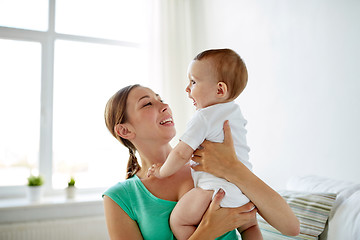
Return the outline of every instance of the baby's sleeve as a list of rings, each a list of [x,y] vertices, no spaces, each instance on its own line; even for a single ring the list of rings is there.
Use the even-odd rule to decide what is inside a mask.
[[[198,147],[206,138],[208,131],[208,125],[206,120],[199,110],[198,112],[195,113],[195,114],[187,124],[186,130],[184,134],[179,139],[188,145],[195,151]]]

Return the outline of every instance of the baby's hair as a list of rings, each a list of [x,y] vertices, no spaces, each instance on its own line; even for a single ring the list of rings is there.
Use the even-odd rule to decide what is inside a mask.
[[[238,54],[234,51],[230,49],[211,49],[202,52],[197,55],[194,59],[200,61],[206,59],[210,59],[213,65],[218,78],[218,82],[224,82],[228,86],[229,96],[229,100],[233,100],[239,96],[246,86],[248,79],[248,75],[246,66],[244,62]]]
[[[110,98],[106,104],[104,116],[106,125],[111,134],[126,147],[128,148],[129,152],[129,158],[127,168],[127,172],[126,179],[130,178],[136,174],[141,168],[137,161],[136,152],[136,147],[128,140],[121,137],[116,133],[115,129],[115,125],[123,123],[127,121],[126,110],[127,99],[129,94],[131,90],[139,86],[141,86],[137,84],[133,85],[130,85],[121,89]]]

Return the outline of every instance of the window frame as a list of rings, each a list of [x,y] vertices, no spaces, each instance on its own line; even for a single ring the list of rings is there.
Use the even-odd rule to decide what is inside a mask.
[[[37,42],[41,44],[41,82],[40,111],[40,132],[39,155],[39,173],[44,177],[45,181],[44,187],[45,195],[50,195],[59,194],[60,190],[56,190],[52,188],[52,182],[53,160],[52,152],[53,140],[53,98],[54,68],[54,61],[55,41],[60,40],[77,41],[87,43],[94,43],[119,46],[125,47],[140,48],[142,44],[138,43],[102,38],[74,35],[55,32],[55,16],[56,0],[49,0],[48,11],[48,27],[47,31],[32,30],[0,26],[0,39],[14,40],[32,42]],[[25,197],[25,186],[0,186],[0,197],[4,198]],[[101,191],[102,189],[97,188],[95,189],[81,189],[80,192],[84,192]]]

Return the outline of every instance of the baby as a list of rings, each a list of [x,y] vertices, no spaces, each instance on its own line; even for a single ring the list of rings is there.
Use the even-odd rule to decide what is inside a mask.
[[[190,64],[188,70],[189,84],[185,89],[197,110],[188,124],[187,129],[176,146],[171,152],[163,165],[153,165],[148,172],[148,176],[153,175],[159,178],[167,177],[175,173],[189,161],[193,153],[205,139],[214,142],[223,142],[224,138],[223,129],[223,123],[228,119],[230,125],[235,148],[238,159],[251,170],[252,166],[249,160],[249,148],[246,141],[246,131],[245,126],[247,122],[242,115],[240,108],[234,101],[246,87],[248,75],[245,64],[237,53],[229,49],[216,49],[205,51],[197,55]],[[170,226],[176,238],[180,240],[187,239],[192,235],[215,194],[221,189],[225,191],[225,196],[221,203],[221,207],[238,207],[250,202],[237,186],[224,179],[216,177],[208,173],[192,171],[195,188],[184,195],[178,202],[170,216]],[[242,239],[262,239],[261,233],[256,223],[241,232]]]

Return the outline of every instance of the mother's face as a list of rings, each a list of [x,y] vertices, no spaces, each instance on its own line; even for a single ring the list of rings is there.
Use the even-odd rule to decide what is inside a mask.
[[[128,97],[127,102],[126,110],[127,122],[131,130],[135,133],[134,137],[134,141],[146,142],[147,140],[158,142],[167,143],[174,137],[176,133],[172,116],[172,112],[167,104],[163,103],[159,95],[154,93],[151,89],[140,86],[131,90]]]

